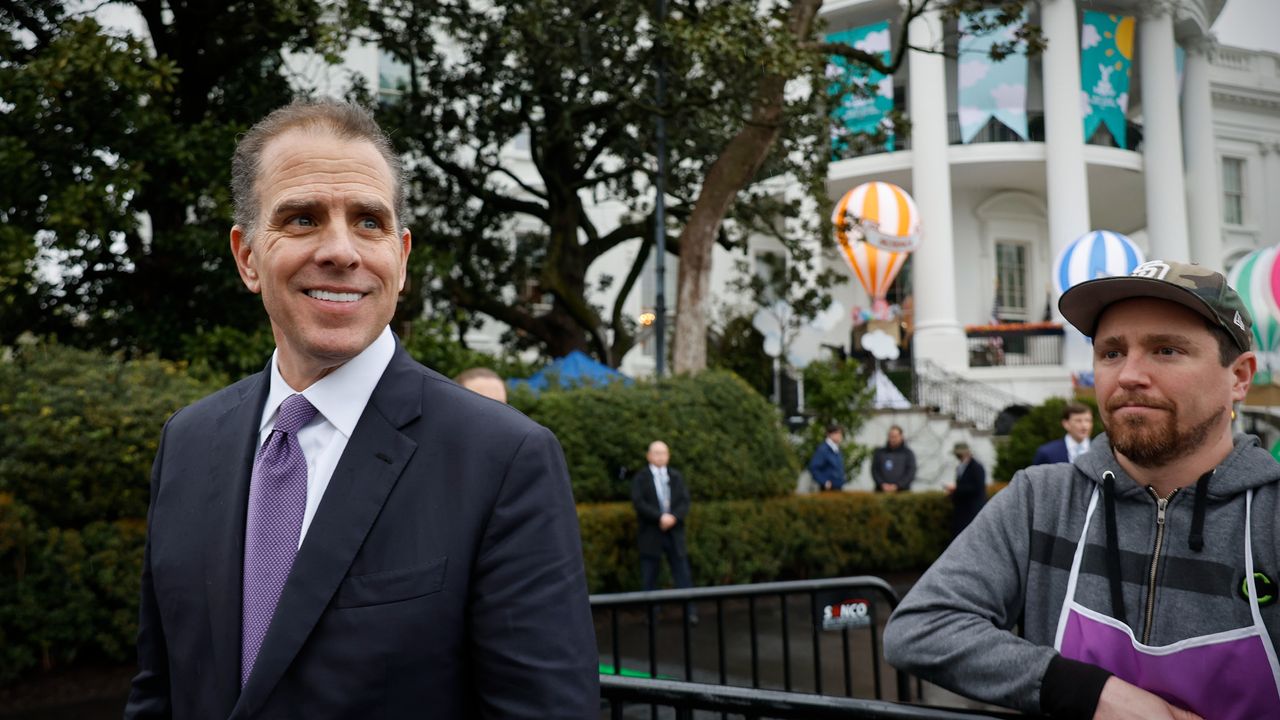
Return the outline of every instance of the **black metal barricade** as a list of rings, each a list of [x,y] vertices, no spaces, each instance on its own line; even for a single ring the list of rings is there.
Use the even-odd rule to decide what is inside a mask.
[[[602,673],[634,675],[788,691],[798,690],[819,694],[885,698],[880,643],[881,627],[899,600],[895,591],[881,578],[870,576],[599,595],[590,597],[601,643]],[[894,670],[897,700],[911,700],[910,676]],[[865,658],[858,681],[865,692],[855,694],[854,647]],[[661,624],[669,639],[672,629],[679,637],[678,645],[658,642]],[[827,662],[840,669],[840,673],[823,673]],[[749,663],[730,661],[746,654],[749,645]],[[709,622],[697,628],[699,614]],[[770,646],[762,653],[762,636]],[[674,612],[678,623],[662,622],[670,619]],[[701,656],[695,654],[695,633]]]

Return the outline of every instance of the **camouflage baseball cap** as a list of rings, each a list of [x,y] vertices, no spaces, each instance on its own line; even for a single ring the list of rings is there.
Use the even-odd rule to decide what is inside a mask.
[[[1084,334],[1093,337],[1100,315],[1110,305],[1121,300],[1146,297],[1159,298],[1180,304],[1198,313],[1227,332],[1242,351],[1250,350],[1252,319],[1241,298],[1221,274],[1196,264],[1154,260],[1139,265],[1130,276],[1118,276],[1099,278],[1075,285],[1062,294],[1058,304],[1063,316]]]

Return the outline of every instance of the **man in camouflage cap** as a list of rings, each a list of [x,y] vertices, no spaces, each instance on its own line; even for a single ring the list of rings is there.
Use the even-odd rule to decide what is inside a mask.
[[[1280,537],[1273,528],[1280,511],[1280,468],[1253,436],[1232,432],[1233,405],[1244,400],[1256,368],[1249,314],[1222,274],[1192,264],[1152,260],[1129,276],[1100,278],[1072,287],[1058,302],[1064,317],[1092,339],[1096,397],[1105,430],[1073,464],[1040,465],[1021,470],[919,581],[892,616],[884,639],[890,663],[970,697],[1056,718],[1274,718],[1280,705],[1280,603]],[[1021,619],[1022,637],[1009,631]]]

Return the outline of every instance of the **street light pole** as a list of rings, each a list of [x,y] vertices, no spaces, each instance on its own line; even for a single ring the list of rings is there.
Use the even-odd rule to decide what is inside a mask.
[[[666,0],[655,0],[655,42],[656,76],[655,99],[657,110],[655,125],[657,152],[657,174],[655,180],[655,244],[656,248],[655,269],[656,292],[655,296],[656,376],[661,378],[665,373],[666,355],[666,329],[665,256],[666,250],[665,215],[666,141],[665,107],[666,97],[666,69],[660,34],[666,15]]]

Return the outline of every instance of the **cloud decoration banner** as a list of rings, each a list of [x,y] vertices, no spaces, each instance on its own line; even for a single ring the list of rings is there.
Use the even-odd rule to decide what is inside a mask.
[[[997,62],[990,59],[990,51],[993,44],[1012,42],[1018,28],[1027,22],[1025,9],[1019,23],[1004,26],[984,35],[965,35],[960,38],[957,79],[958,89],[958,112],[962,143],[970,143],[993,117],[1025,140],[1028,139],[1027,96],[1028,61],[1024,52],[1016,52]],[[967,27],[975,21],[985,24],[992,23],[999,11],[992,9],[973,14],[963,14],[960,20],[960,28]]]

